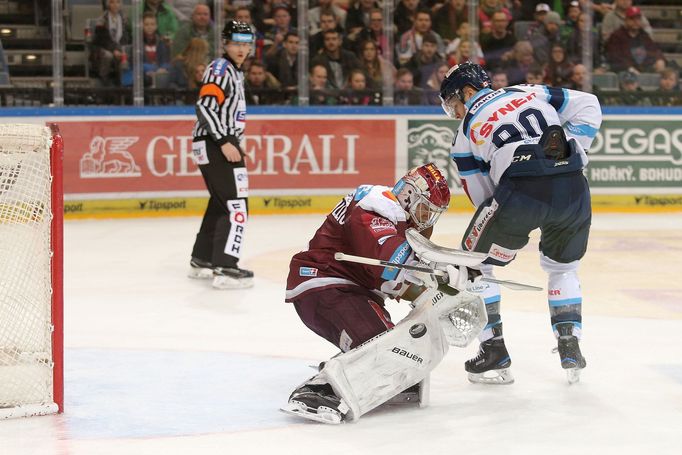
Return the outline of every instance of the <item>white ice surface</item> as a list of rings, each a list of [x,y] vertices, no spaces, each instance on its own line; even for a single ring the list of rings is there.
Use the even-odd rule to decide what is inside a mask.
[[[582,349],[589,363],[578,385],[568,386],[556,354],[550,352],[554,345],[544,293],[503,291],[502,314],[516,382],[508,386],[472,385],[466,379],[462,364],[477,348],[453,349],[432,375],[431,406],[424,409],[405,407],[380,408],[353,424],[329,426],[301,421],[277,411],[293,388],[313,373],[309,366],[336,354],[335,348],[305,328],[283,295],[289,257],[307,244],[322,216],[253,216],[250,222],[243,265],[255,269],[257,285],[251,290],[215,291],[206,283],[185,278],[191,248],[200,218],[70,221],[65,224],[66,410],[64,415],[0,421],[0,455],[201,454],[509,454],[681,454],[682,422],[682,215],[595,215],[589,250],[581,268],[584,296]],[[498,277],[547,286],[537,258],[537,235]],[[432,240],[455,247],[469,216],[448,214],[440,223]],[[388,304],[396,320],[407,312],[401,304]]]

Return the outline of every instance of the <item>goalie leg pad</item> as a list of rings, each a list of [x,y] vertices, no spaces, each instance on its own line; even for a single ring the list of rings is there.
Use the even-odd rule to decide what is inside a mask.
[[[415,308],[393,328],[364,343],[356,348],[328,361],[320,372],[313,380],[317,383],[326,383],[331,385],[335,393],[350,409],[344,419],[353,421],[407,389],[425,379],[428,375],[440,362],[448,350],[448,340],[441,327],[440,318],[446,318],[464,304],[476,301],[483,307],[482,300],[478,297],[467,292],[457,292],[448,288],[454,295],[435,290],[427,290],[414,302]],[[476,337],[477,332],[467,336],[472,339]]]

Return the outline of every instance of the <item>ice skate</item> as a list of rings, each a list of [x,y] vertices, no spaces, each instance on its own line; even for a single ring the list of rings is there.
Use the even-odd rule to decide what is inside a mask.
[[[578,337],[571,335],[563,335],[558,338],[558,350],[560,357],[562,368],[566,370],[568,382],[572,384],[579,382],[580,371],[586,366],[586,360],[582,355],[580,350]]]
[[[213,266],[210,262],[201,260],[196,258],[192,258],[190,262],[190,270],[187,277],[194,279],[208,279],[213,277]]]
[[[235,267],[215,267],[213,270],[213,281],[212,286],[217,289],[238,289],[253,287],[253,279],[254,275],[252,271]]]
[[[479,354],[475,357],[465,362],[465,370],[469,373],[468,378],[470,382],[488,384],[510,384],[515,382],[510,370],[511,360],[502,337],[487,340],[481,343],[479,349]]]
[[[314,421],[330,424],[338,424],[342,423],[349,408],[334,392],[332,388],[329,384],[306,384],[294,391],[291,395],[287,404],[281,409],[286,413]]]

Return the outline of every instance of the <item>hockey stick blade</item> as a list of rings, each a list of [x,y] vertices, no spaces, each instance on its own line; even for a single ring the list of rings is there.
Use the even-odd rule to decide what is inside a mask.
[[[378,259],[351,255],[340,252],[336,252],[334,258],[338,261],[345,261],[359,263],[367,265],[390,267],[420,272],[443,277],[447,275],[445,271],[430,268],[390,262]],[[513,290],[543,291],[542,287],[524,284],[513,281],[501,280],[493,278],[481,277],[481,281],[495,283]]]

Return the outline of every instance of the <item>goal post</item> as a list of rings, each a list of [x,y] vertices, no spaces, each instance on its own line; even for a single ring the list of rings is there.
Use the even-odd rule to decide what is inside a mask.
[[[63,202],[62,178],[63,144],[57,125],[17,124],[0,124],[0,419],[14,417],[50,414],[63,411]]]

